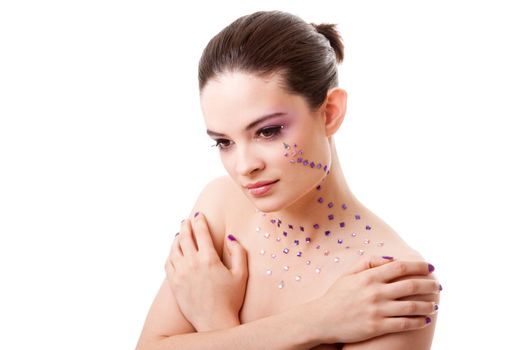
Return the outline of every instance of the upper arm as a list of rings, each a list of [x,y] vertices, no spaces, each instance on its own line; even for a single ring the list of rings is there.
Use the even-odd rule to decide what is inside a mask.
[[[195,332],[196,330],[184,316],[179,308],[170,286],[169,281],[165,278],[162,283],[158,292],[154,299],[147,316],[137,346],[160,340],[165,337],[179,334]],[[222,251],[222,247],[224,234],[224,205],[220,204],[224,197],[225,185],[228,180],[224,177],[220,177],[210,182],[201,192],[191,212],[201,211],[206,217],[214,245],[220,256]],[[191,214],[190,219],[194,219]]]
[[[395,350],[403,350],[407,349],[416,350],[430,350],[437,320],[437,313],[430,315],[432,320],[429,325],[421,329],[387,334],[357,343],[347,344],[342,348],[345,350],[380,350],[384,349]],[[413,296],[399,299],[400,300],[409,300],[432,301],[439,305],[440,294],[426,294],[424,295]],[[400,260],[425,260],[418,256],[411,255],[400,258]],[[435,273],[425,276],[417,276],[418,279],[430,279],[437,280]],[[411,278],[410,276],[398,279],[399,280]]]

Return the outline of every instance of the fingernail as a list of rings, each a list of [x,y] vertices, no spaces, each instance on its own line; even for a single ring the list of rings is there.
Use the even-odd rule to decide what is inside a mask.
[[[178,236],[180,232],[177,232],[175,235],[176,238]]]
[[[433,272],[435,269],[433,265],[432,264],[428,264],[428,268],[429,272]]]
[[[443,291],[441,290],[443,289],[441,284],[439,284],[439,291]]]
[[[395,259],[391,256],[382,256],[383,259],[391,260]]]
[[[228,239],[232,241],[236,241],[236,238],[231,234],[230,234],[226,237],[228,237]]]
[[[431,322],[431,318],[430,317],[426,317],[425,319],[425,323],[428,324]]]
[[[199,213],[200,212],[196,212],[194,215],[194,217],[197,217]]]

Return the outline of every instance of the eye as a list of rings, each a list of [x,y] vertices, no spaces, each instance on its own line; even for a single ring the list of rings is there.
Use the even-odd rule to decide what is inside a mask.
[[[228,148],[231,144],[231,141],[230,141],[226,139],[218,139],[214,141],[216,141],[216,144],[212,145],[212,147],[215,146],[219,148],[220,150],[224,150]]]
[[[281,134],[281,130],[285,127],[281,125],[282,126],[273,126],[260,129],[257,133],[257,134],[262,136],[262,138],[267,139],[271,139]]]

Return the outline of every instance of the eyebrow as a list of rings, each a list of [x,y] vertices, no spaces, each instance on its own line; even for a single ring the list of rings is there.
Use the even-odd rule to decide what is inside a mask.
[[[246,126],[244,130],[248,131],[252,129],[258,125],[271,118],[273,118],[279,116],[285,115],[287,113],[281,112],[275,112],[277,113],[273,113],[260,117]],[[207,130],[207,134],[210,136],[215,137],[227,136],[225,134],[217,132],[211,130]]]

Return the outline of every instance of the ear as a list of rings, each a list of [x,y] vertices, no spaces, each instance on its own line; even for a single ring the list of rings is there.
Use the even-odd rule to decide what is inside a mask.
[[[338,130],[344,119],[346,111],[347,95],[346,91],[344,89],[336,87],[329,90],[325,101],[323,110],[324,120],[326,132],[326,136],[330,137]]]

